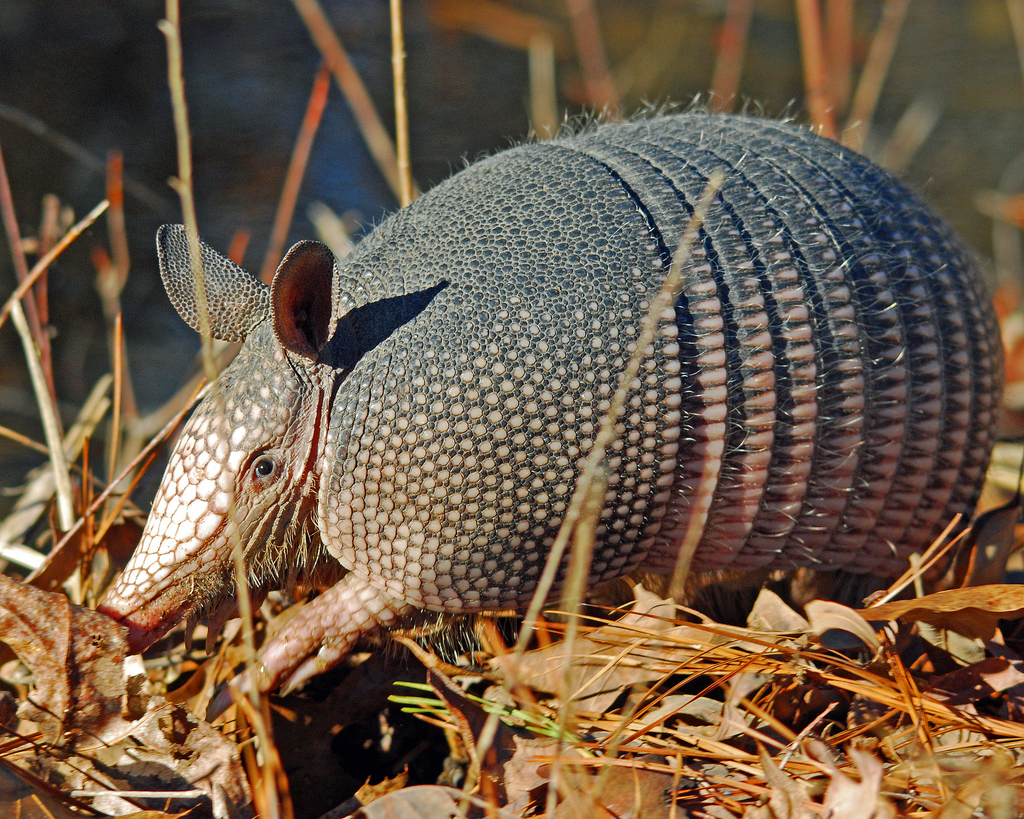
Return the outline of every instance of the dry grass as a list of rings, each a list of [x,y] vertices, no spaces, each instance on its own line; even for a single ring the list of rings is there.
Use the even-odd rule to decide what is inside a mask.
[[[741,816],[750,817],[1017,816],[1024,808],[1021,747],[1024,742],[1024,598],[1016,587],[970,586],[980,577],[1000,580],[1017,547],[1015,505],[979,522],[962,558],[961,589],[921,600],[912,612],[883,608],[862,614],[840,607],[806,609],[808,619],[771,592],[762,591],[746,627],[725,626],[637,588],[634,602],[619,610],[583,615],[579,606],[586,580],[601,452],[597,445],[545,574],[548,588],[570,543],[573,569],[565,599],[567,614],[542,617],[543,597],[539,594],[511,651],[487,625],[470,673],[413,644],[413,651],[430,670],[425,686],[401,702],[446,733],[452,757],[465,763],[467,787],[484,813],[545,811],[548,816]],[[129,271],[119,162],[108,164],[108,198],[43,251],[30,271],[0,154],[0,205],[20,283],[0,313],[0,325],[10,315],[20,334],[46,434],[45,445],[0,426],[0,434],[50,455],[48,469],[0,530],[5,558],[36,587],[64,591],[73,603],[94,605],[138,536],[139,516],[127,500],[155,456],[200,394],[198,379],[157,412],[138,417],[123,353],[119,295]],[[66,434],[60,421],[45,329],[45,270],[107,207],[110,252],[94,254],[107,316],[112,369]],[[807,1],[797,3],[809,109],[814,125],[831,135],[845,117],[844,144],[864,145],[909,4],[888,0],[865,58],[853,71],[849,48],[824,46],[848,41],[852,3]],[[414,196],[407,138],[400,127],[397,153],[340,41],[314,0],[294,0],[324,58],[296,145],[264,270],[276,265],[326,97],[327,68],[340,83],[383,174],[405,202]],[[259,815],[293,817],[285,766],[273,739],[275,728],[302,711],[300,697],[275,703],[254,696],[217,724],[247,771]],[[148,662],[149,685],[202,716],[215,686],[241,661],[249,662],[265,624],[247,612],[242,627],[204,664],[189,649],[175,646]],[[571,34],[590,106],[614,112],[622,103],[593,2],[569,4]],[[7,762],[59,758],[98,722],[77,724],[62,737],[47,738],[45,717],[18,724],[9,713],[1,719],[10,738],[0,754]],[[721,106],[731,105],[746,50],[752,4],[730,1],[714,76]],[[185,91],[181,78],[176,3],[169,0],[166,31],[180,150],[179,191],[193,232]],[[546,21],[515,11],[504,34],[553,64],[556,39]],[[78,815],[75,798],[21,769],[14,774],[53,815]],[[1013,491],[1022,454],[1018,448],[997,455],[994,485]],[[108,411],[113,419],[102,477],[89,437]],[[894,587],[923,586],[920,574],[952,544],[945,539]],[[30,690],[22,668],[8,656],[0,678],[22,697]],[[537,70],[536,101],[554,99],[552,72]],[[232,352],[204,347],[207,376],[224,366]],[[429,815],[442,815],[437,791],[409,797]],[[51,528],[35,526],[43,504],[58,511]],[[483,26],[471,6],[459,8],[461,26]],[[675,261],[661,297],[670,301],[682,258]],[[0,787],[0,805],[21,808],[24,799]],[[397,75],[404,46],[399,25],[393,38]],[[616,414],[613,408],[598,442],[610,443]],[[80,752],[82,766],[95,760],[94,749]],[[86,680],[95,668],[83,664],[77,673]],[[1008,350],[1020,349],[1020,337],[1009,336]],[[28,660],[38,684],[45,674]],[[848,92],[852,74],[860,77],[852,96]],[[1020,3],[1009,3],[1017,24]],[[1019,375],[1009,395],[1021,394]]]

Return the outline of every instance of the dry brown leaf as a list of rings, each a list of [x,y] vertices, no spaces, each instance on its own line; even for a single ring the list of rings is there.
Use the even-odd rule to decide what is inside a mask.
[[[669,819],[674,815],[678,816],[682,813],[679,804],[673,809],[674,777],[670,774],[637,766],[613,768],[605,773],[597,800],[600,806],[609,812],[605,815],[611,819]],[[663,762],[662,758],[654,758],[659,762]],[[561,819],[561,813],[555,814]]]
[[[1015,547],[1015,527],[1021,513],[1021,495],[1019,486],[1012,500],[1003,505],[986,511],[973,521],[965,545],[969,551],[970,557],[965,579],[961,585],[965,587],[974,587],[996,583],[1004,579],[1009,558]]]
[[[62,585],[79,570],[82,564],[87,541],[79,535],[74,535],[63,547],[48,554],[43,562],[27,579],[28,584],[46,591],[60,592]],[[135,519],[129,518],[121,522],[113,523],[107,530],[98,546],[106,549],[109,555],[125,562],[137,544],[141,536],[142,528]]]
[[[880,650],[881,644],[871,626],[858,611],[838,603],[820,600],[812,600],[806,604],[805,609],[811,628],[820,638],[829,630],[838,630],[853,635],[873,652]]]
[[[33,672],[35,686],[32,701],[23,703],[18,715],[37,723],[47,742],[73,745],[110,735],[123,729],[121,710],[125,686],[122,668],[126,653],[124,638],[127,630],[105,616],[71,604],[63,594],[46,592],[0,575],[0,637]]]
[[[869,621],[898,620],[907,622],[920,621],[976,639],[988,640],[992,638],[1000,619],[1013,619],[1024,615],[1024,586],[1008,584],[991,585],[943,591],[906,601],[894,601],[862,610],[861,614]]]
[[[876,817],[891,815],[891,807],[885,802],[880,793],[883,773],[882,763],[874,755],[855,749],[850,749],[850,756],[860,776],[861,782],[853,780],[833,765],[830,765],[832,778],[824,797],[822,808],[823,814],[831,819],[872,819]]]
[[[518,816],[524,814],[529,805],[544,802],[549,782],[547,774],[550,766],[549,760],[560,753],[564,757],[578,757],[578,752],[574,749],[559,746],[557,742],[549,738],[516,733],[512,737],[513,751],[510,757],[503,765],[504,782],[509,801],[507,807]]]
[[[765,750],[763,746],[758,745],[759,760],[764,772],[765,780],[771,790],[767,806],[773,819],[815,819],[810,809],[811,801],[803,785],[786,775]]]
[[[456,816],[478,817],[486,815],[498,819],[515,819],[515,814],[505,809],[488,806],[479,798],[464,794],[457,789],[435,785],[420,785],[392,792],[350,814],[349,819],[449,819]],[[466,813],[460,812],[460,805],[465,800],[471,809]]]
[[[137,720],[126,720],[121,712],[126,693],[124,629],[107,616],[70,604],[65,595],[46,592],[0,575],[0,637],[32,671],[35,684],[31,701],[22,702],[17,715],[36,723],[47,742],[67,744],[86,754],[102,750],[103,763],[91,764],[89,755],[77,758],[73,766],[65,766],[61,759],[42,750],[32,759],[39,769],[46,770],[66,788],[101,792],[93,800],[95,808],[123,815],[132,805],[123,798],[102,793],[105,786],[114,790],[178,791],[198,790],[205,793],[182,800],[177,807],[190,809],[202,801],[217,819],[234,819],[248,816],[251,799],[235,743],[182,708],[154,697]]]
[[[775,593],[768,589],[761,589],[747,620],[747,624],[750,628],[768,632],[808,632],[811,628],[807,620],[787,604]]]
[[[244,819],[251,816],[251,796],[248,783],[240,761],[238,746],[230,739],[180,706],[153,697],[145,714],[130,726],[130,730],[122,742],[104,751],[104,765],[93,770],[77,783],[69,779],[71,788],[98,790],[97,781],[119,790],[170,791],[200,790],[204,795],[173,807],[181,809],[195,805],[197,801],[217,819]],[[142,804],[166,804],[166,799],[151,800]],[[96,807],[103,809],[104,799],[96,799]],[[125,804],[119,798],[113,797],[111,804]]]
[[[968,819],[981,815],[987,819],[1018,819],[1024,809],[1024,793],[1019,782],[1021,776],[1019,767],[1013,764],[1012,754],[997,753],[992,756],[978,757],[973,762],[976,772],[953,793],[945,804],[931,815],[936,819]]]
[[[381,783],[371,784],[369,780],[357,790],[355,796],[359,801],[361,805],[365,806],[387,794],[407,787],[409,778],[407,766],[404,771],[393,777],[384,779]]]
[[[1003,658],[989,657],[971,666],[956,670],[931,680],[932,696],[952,705],[963,704],[989,697],[998,692],[1002,692],[1024,683],[1024,663],[1011,661]]]

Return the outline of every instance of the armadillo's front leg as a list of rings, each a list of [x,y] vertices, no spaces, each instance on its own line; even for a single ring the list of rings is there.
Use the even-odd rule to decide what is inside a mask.
[[[241,690],[248,691],[254,686],[264,693],[281,687],[285,691],[331,668],[347,655],[358,640],[394,626],[404,617],[416,611],[415,607],[380,590],[351,572],[332,587],[309,603],[293,618],[263,647],[253,668],[239,679]],[[226,691],[211,703],[211,714],[219,713],[231,702]]]

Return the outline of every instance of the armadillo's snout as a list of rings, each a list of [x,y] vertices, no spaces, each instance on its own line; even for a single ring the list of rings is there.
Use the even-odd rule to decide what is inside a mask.
[[[196,589],[206,587],[205,575],[217,565],[211,560],[201,564],[196,555],[210,543],[194,537],[184,543],[160,535],[162,520],[158,514],[152,514],[138,547],[118,580],[109,590],[97,610],[111,617],[129,629],[128,643],[131,653],[139,653],[163,636],[182,620],[202,613],[207,601]]]
[[[217,556],[223,552],[224,516],[214,509],[207,498],[198,497],[195,486],[189,483],[177,453],[172,459],[139,544],[120,577],[107,593],[98,610],[129,628],[128,644],[131,652],[140,653],[186,618],[201,612],[206,602],[196,588],[205,588],[204,577],[218,566]]]
[[[96,610],[107,615],[128,628],[127,645],[130,654],[137,654],[142,652],[170,630],[176,620],[172,617],[160,616],[152,610],[133,610],[129,602],[115,593],[113,588]]]

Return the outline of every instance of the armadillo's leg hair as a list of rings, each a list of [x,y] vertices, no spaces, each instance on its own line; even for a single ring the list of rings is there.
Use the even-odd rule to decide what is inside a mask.
[[[256,687],[264,693],[281,687],[286,691],[331,668],[343,659],[360,639],[396,626],[400,620],[416,611],[414,606],[385,593],[351,572],[304,607],[262,649],[253,669]],[[210,707],[216,714],[229,704],[226,691]],[[248,674],[239,679],[239,686],[244,693],[252,689],[254,678]]]
[[[416,612],[415,607],[384,592],[354,574],[350,574],[308,604],[262,649],[256,666],[260,691],[269,691],[282,686],[287,690],[333,667],[349,653],[357,641],[385,629],[394,628],[402,618]]]

